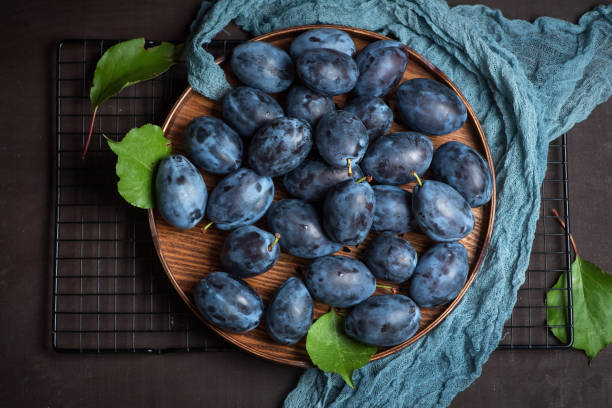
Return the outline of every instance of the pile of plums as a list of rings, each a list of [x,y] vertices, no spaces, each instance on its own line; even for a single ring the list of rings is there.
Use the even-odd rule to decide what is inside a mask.
[[[489,202],[492,192],[492,178],[486,161],[474,149],[456,141],[447,142],[436,150],[429,138],[457,131],[467,120],[466,108],[456,93],[438,81],[422,78],[407,80],[397,87],[408,65],[409,54],[401,43],[389,40],[375,41],[356,54],[355,44],[346,32],[326,28],[306,31],[293,41],[288,52],[266,42],[247,42],[235,48],[230,59],[233,72],[243,85],[233,89],[223,99],[223,120],[213,117],[197,117],[187,127],[184,134],[186,157],[178,154],[164,159],[158,167],[155,186],[159,211],[169,224],[182,229],[192,228],[205,216],[221,230],[231,230],[219,254],[225,272],[212,272],[198,283],[194,302],[208,322],[224,330],[241,333],[254,329],[261,321],[265,307],[259,294],[244,280],[273,269],[281,252],[312,260],[302,280],[293,276],[283,283],[267,305],[265,320],[270,337],[280,344],[294,344],[306,334],[313,320],[313,299],[337,308],[346,308],[345,332],[354,339],[375,346],[392,346],[409,339],[419,328],[421,309],[443,305],[455,299],[468,277],[468,254],[459,240],[471,233],[475,222],[472,208]],[[437,243],[418,259],[415,249],[401,234],[418,229]],[[362,260],[334,254],[344,246],[359,245],[371,231],[375,233]],[[406,294],[374,295],[377,279],[406,284]],[[413,131],[388,133],[395,115],[383,97],[394,98],[401,121]],[[225,176],[208,195],[204,181],[198,169]],[[274,188],[273,177],[280,177],[291,198],[273,202]],[[333,96],[348,94],[348,104],[338,111]],[[285,110],[269,93],[285,92]],[[268,231],[252,225],[266,215]],[[412,191],[397,186],[417,181]],[[428,169],[433,179],[420,179]]]

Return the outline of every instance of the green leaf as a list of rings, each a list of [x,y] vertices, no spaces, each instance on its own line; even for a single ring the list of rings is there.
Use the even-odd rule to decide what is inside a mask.
[[[546,303],[548,307],[547,320],[547,325],[551,326],[552,333],[563,343],[567,343],[569,334],[568,331],[568,310],[567,293],[566,291],[568,287],[567,280],[567,272],[563,272],[553,287],[547,292],[546,299]]]
[[[307,334],[306,349],[313,363],[320,369],[326,372],[334,372],[340,374],[346,383],[352,388],[354,388],[354,384],[352,380],[353,371],[362,367],[369,362],[372,355],[377,351],[376,347],[363,344],[348,337],[344,332],[344,318],[338,315],[332,310],[331,310],[313,323]]]
[[[145,49],[145,38],[138,38],[119,43],[109,48],[102,56],[98,62],[94,73],[93,84],[90,90],[90,99],[93,109],[89,131],[82,154],[84,160],[90,143],[96,115],[99,105],[118,93],[126,87],[142,81],[152,79],[167,71],[181,55],[183,48],[183,43],[176,46],[167,42],[163,42],[159,45]]]
[[[584,350],[585,354],[592,360],[598,352],[612,342],[612,276],[603,271],[599,267],[577,255],[575,260],[572,264],[572,281],[573,321],[574,337],[573,348]],[[567,273],[563,273],[551,290],[547,294],[547,305],[560,308],[549,309],[547,323],[552,326],[568,326],[567,300],[563,290],[557,290],[567,288]],[[552,327],[552,332],[561,342],[568,342],[568,333],[566,327]]]
[[[117,184],[119,194],[129,203],[137,207],[146,209],[154,207],[153,187],[153,175],[156,164],[162,159],[170,155],[172,149],[170,143],[164,136],[162,129],[158,125],[146,124],[141,127],[131,129],[120,142],[116,142],[105,136],[110,149],[118,156],[116,167],[116,174],[120,179]]]
[[[163,42],[159,45],[145,49],[145,38],[138,38],[119,43],[109,48],[98,61],[93,78],[93,84],[90,91],[90,98],[92,105],[96,108],[108,99],[118,93],[127,86],[146,80],[152,79],[168,70],[177,60],[182,52],[183,44],[176,46],[167,42]]]

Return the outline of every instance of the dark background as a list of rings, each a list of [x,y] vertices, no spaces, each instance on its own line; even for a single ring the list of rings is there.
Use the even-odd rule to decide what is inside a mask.
[[[71,407],[100,406],[232,406],[280,406],[284,397],[297,383],[301,370],[260,360],[241,352],[171,354],[167,355],[71,355],[57,354],[50,348],[50,253],[52,152],[54,147],[53,115],[54,55],[57,41],[72,38],[130,38],[143,36],[153,39],[181,40],[199,5],[198,1],[136,0],[111,0],[79,1],[3,1],[0,31],[2,97],[0,101],[1,144],[0,149],[0,321],[0,406]],[[612,406],[612,348],[608,347],[590,365],[581,351],[496,351],[484,366],[481,377],[454,400],[453,407],[481,406],[514,407]],[[608,271],[612,271],[612,216],[609,209],[612,201],[612,102],[608,101],[572,130],[569,137],[569,168],[572,229],[582,255]],[[532,20],[540,14],[574,21],[598,2],[589,0],[502,0],[483,3],[502,10],[507,17]]]

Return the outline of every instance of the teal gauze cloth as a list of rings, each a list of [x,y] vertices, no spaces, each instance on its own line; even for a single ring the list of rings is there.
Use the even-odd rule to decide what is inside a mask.
[[[540,188],[546,169],[548,144],[587,116],[599,104],[607,100],[612,93],[612,6],[601,6],[583,15],[577,25],[561,20],[542,17],[533,22],[505,19],[499,11],[482,6],[459,6],[451,8],[440,0],[407,1],[299,0],[262,1],[258,0],[220,0],[213,5],[205,4],[192,26],[193,34],[187,49],[189,81],[194,90],[214,99],[220,99],[229,88],[223,73],[202,47],[232,20],[254,36],[287,27],[319,23],[353,26],[395,37],[427,58],[450,77],[472,106],[485,131],[492,152],[497,180],[497,210],[491,243],[481,270],[460,304],[438,327],[418,342],[391,356],[368,364],[354,374],[355,390],[348,387],[338,375],[324,373],[316,369],[307,370],[285,401],[285,407],[416,407],[447,406],[456,394],[464,389],[480,375],[482,366],[499,343],[504,322],[509,318],[528,265],[540,204]]]

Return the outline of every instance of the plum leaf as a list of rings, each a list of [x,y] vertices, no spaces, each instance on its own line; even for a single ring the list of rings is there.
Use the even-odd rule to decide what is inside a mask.
[[[344,332],[344,318],[331,310],[313,323],[308,332],[306,342],[306,349],[313,363],[320,369],[326,372],[333,372],[338,373],[351,388],[354,388],[352,377],[354,370],[361,368],[370,361],[372,355],[377,351],[377,347],[366,345],[349,338]]]
[[[119,194],[129,203],[134,206],[145,209],[152,208],[155,202],[153,195],[153,176],[156,164],[162,159],[170,155],[172,149],[170,143],[164,136],[162,129],[158,125],[146,124],[141,127],[131,129],[120,142],[113,141],[104,135],[110,148],[117,156],[116,173],[120,179],[117,184]]]
[[[577,255],[571,267],[573,311],[573,325],[574,335],[573,348],[583,350],[591,361],[598,352],[612,342],[612,275],[605,272],[599,267]],[[551,328],[552,333],[562,342],[568,342],[568,334],[567,297],[562,289],[567,288],[567,272],[564,272],[547,295],[547,305],[554,308],[549,309],[547,323]]]
[[[129,86],[139,82],[152,79],[162,74],[176,63],[182,52],[183,44],[176,45],[166,42],[145,49],[145,38],[138,38],[121,42],[111,47],[105,52],[97,63],[90,92],[90,100],[93,107],[93,112],[89,132],[82,157],[85,158],[89,144],[98,107],[107,100]]]
[[[90,99],[93,107],[97,107],[126,87],[142,81],[152,79],[163,73],[176,63],[182,51],[182,43],[176,46],[167,42],[145,49],[145,38],[137,38],[121,42],[109,48],[98,61],[93,78],[93,84],[90,90]]]
[[[569,238],[575,254],[575,259],[571,266],[571,285],[573,321],[573,341],[572,348],[583,350],[591,362],[598,352],[612,342],[612,276],[594,264],[585,260],[579,255],[573,236],[569,233]],[[567,290],[568,286],[567,272],[563,272],[555,284],[547,293],[546,302],[549,309],[547,315],[547,323],[551,328],[552,333],[562,342],[567,343],[569,322],[568,309],[568,300],[563,289]],[[553,213],[562,227],[566,230],[566,225],[554,208]]]

